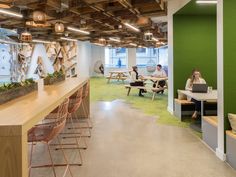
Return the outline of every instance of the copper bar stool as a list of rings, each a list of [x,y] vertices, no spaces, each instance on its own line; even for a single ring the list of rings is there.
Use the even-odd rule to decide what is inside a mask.
[[[84,103],[84,101],[89,95],[89,82],[87,82],[84,87],[84,90],[82,96],[82,102],[81,104],[83,112],[85,116],[82,118],[78,118],[77,114],[75,115],[77,120],[82,123],[83,122],[85,122],[86,126],[79,126],[74,128],[79,129],[84,129],[88,130],[89,135],[85,136],[87,135],[81,135],[87,137],[91,137],[91,130],[90,130],[92,127],[92,122],[90,118],[89,111],[89,107],[88,109]]]
[[[82,133],[77,130],[76,125],[80,126],[78,122],[74,122],[73,117],[75,114],[76,116],[77,111],[80,107],[82,102],[83,88],[80,88],[76,93],[69,98],[69,104],[67,120],[67,125],[70,124],[69,128],[67,128],[73,131],[71,132],[66,132],[60,133],[63,135],[63,139],[70,138],[76,139],[74,140],[77,142],[73,143],[63,143],[62,146],[63,149],[78,149],[80,157],[81,164],[82,166],[82,157],[80,149],[87,149],[87,144],[85,138],[82,137]],[[80,147],[80,143],[81,139],[83,139],[85,146],[86,147]],[[60,147],[61,148],[56,148],[56,150],[62,148]]]
[[[68,117],[68,111],[69,99],[65,99],[65,101],[58,107],[56,115],[55,119],[50,121],[46,123],[39,124],[32,128],[28,133],[28,142],[31,143],[30,161],[29,164],[29,177],[30,177],[32,168],[52,168],[54,177],[57,177],[55,167],[59,167],[66,166],[66,168],[64,172],[63,177],[66,175],[68,170],[69,170],[70,176],[74,177],[73,176],[72,171],[71,173],[70,165],[77,165],[75,164],[69,164],[65,153],[62,147],[62,145],[59,136],[60,134],[63,130],[65,126],[67,117]],[[36,143],[43,143],[47,145],[47,148],[50,160],[50,164],[47,164],[32,166],[32,161],[34,145],[38,144]],[[57,139],[58,143],[61,148],[61,149],[65,163],[63,164],[55,164],[53,161],[51,152],[50,147],[50,142],[55,139]]]
[[[78,124],[79,125],[73,128],[78,129],[83,129],[88,131],[88,135],[86,135],[82,134],[82,137],[91,137],[91,130],[90,130],[92,127],[92,122],[90,118],[89,111],[89,107],[88,109],[84,103],[84,101],[89,95],[89,82],[88,82],[84,85],[83,89],[84,87],[82,94],[82,100],[81,104],[83,112],[85,116],[83,118],[79,118],[77,114],[75,112],[74,116],[75,120],[79,122]],[[80,123],[82,123],[85,122],[86,126],[80,126]]]

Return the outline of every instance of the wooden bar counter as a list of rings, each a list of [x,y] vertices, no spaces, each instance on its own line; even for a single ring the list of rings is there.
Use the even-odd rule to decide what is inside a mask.
[[[28,130],[34,126],[59,105],[63,102],[64,99],[70,96],[74,93],[80,88],[90,81],[86,78],[70,78],[63,82],[51,86],[47,86],[37,92],[36,91],[2,105],[0,105],[0,177],[28,177],[28,151],[27,134]],[[89,97],[85,99],[86,105],[89,109]]]

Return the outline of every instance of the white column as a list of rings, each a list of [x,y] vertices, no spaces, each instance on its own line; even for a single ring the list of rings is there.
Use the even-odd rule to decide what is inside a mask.
[[[91,44],[88,42],[83,42],[79,41],[78,44],[78,60],[77,64],[78,68],[78,75],[82,77],[89,77],[90,75],[89,69],[91,64]]]
[[[186,4],[191,0],[171,0],[173,1],[168,1],[168,111],[171,113],[173,113],[174,109],[174,104],[173,99],[174,101],[173,88],[173,67],[173,14],[183,7]]]
[[[218,0],[217,9],[217,80],[218,100],[218,110],[218,137],[218,146],[216,150],[216,153],[217,157],[224,161],[226,160],[226,156],[224,152],[224,106],[224,72],[223,65],[224,67],[223,58],[224,58],[223,55],[223,0]]]
[[[128,69],[131,69],[133,65],[134,67],[136,64],[136,48],[129,48],[127,49],[128,51],[127,56],[127,60],[128,64],[127,62]]]

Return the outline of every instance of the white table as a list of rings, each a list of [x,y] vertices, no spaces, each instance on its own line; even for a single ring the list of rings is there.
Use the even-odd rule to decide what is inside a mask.
[[[180,94],[181,93],[196,100],[201,102],[201,118],[203,118],[204,114],[204,101],[217,101],[217,90],[213,90],[212,92],[204,93],[194,93],[190,91],[186,90],[180,90]]]

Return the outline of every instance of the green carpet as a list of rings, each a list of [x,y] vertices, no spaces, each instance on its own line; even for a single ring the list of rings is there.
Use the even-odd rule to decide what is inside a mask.
[[[91,78],[91,101],[112,101],[117,99],[121,99],[127,101],[125,102],[130,103],[133,108],[139,109],[141,110],[148,115],[155,116],[157,117],[157,123],[160,124],[183,127],[189,127],[189,122],[182,122],[172,115],[167,111],[167,101],[168,97],[166,91],[164,95],[159,94],[157,95],[155,100],[153,101],[151,100],[152,96],[152,93],[149,93],[145,94],[145,97],[139,97],[138,94],[138,90],[136,89],[131,89],[131,91],[130,96],[125,96],[127,95],[127,91],[124,87],[124,83],[120,82],[121,83],[113,82],[109,84],[108,85],[106,79],[102,78]]]

